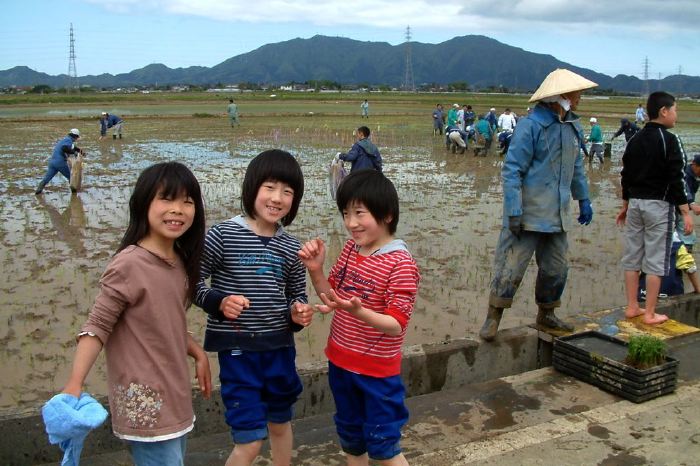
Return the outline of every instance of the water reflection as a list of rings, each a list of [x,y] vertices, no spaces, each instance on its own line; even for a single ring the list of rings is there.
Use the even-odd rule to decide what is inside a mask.
[[[98,149],[99,159],[102,164],[108,165],[120,162],[122,159],[124,154],[121,140],[114,141],[106,139],[101,141]]]
[[[73,252],[78,255],[84,255],[86,251],[83,241],[83,230],[87,221],[83,202],[78,194],[72,194],[70,198],[70,202],[64,207],[62,212],[57,208],[46,200],[44,196],[37,196],[37,200],[47,214],[58,239],[68,245]]]

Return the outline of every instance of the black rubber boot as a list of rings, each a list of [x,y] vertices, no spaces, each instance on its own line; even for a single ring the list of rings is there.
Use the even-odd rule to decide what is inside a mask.
[[[44,184],[40,182],[35,191],[35,194],[38,195],[42,194],[43,190],[45,186]]]
[[[117,136],[116,134],[113,134],[113,139],[116,140]]]
[[[492,306],[489,306],[487,317],[479,333],[480,337],[486,341],[493,341],[497,333],[498,329],[503,313],[504,309]]]
[[[567,323],[559,319],[554,313],[554,309],[544,309],[540,308],[537,315],[536,322],[541,325],[552,329],[564,331],[569,332],[573,332],[574,326]]]

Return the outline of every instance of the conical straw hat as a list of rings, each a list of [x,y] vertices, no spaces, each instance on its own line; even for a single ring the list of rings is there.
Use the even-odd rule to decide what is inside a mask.
[[[536,91],[529,100],[529,102],[535,102],[543,99],[549,97],[565,94],[569,92],[584,90],[598,86],[599,85],[581,76],[566,69],[556,69],[547,76]]]

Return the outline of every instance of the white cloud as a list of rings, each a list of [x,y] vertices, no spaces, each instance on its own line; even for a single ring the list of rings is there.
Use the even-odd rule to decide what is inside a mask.
[[[580,23],[595,25],[622,26],[644,30],[681,28],[695,30],[700,20],[700,3],[696,0],[636,0],[632,2],[616,0],[595,1],[589,0],[514,0],[507,2],[494,2],[490,0],[472,0],[462,11],[479,11],[482,16],[502,19],[516,24],[521,21],[525,21],[551,25],[557,27]]]
[[[649,32],[658,31],[669,33],[677,29],[696,30],[700,20],[700,3],[696,0],[636,0],[632,3],[619,0],[513,0],[509,1],[477,0],[460,0],[452,4],[436,0],[406,0],[401,2],[384,0],[359,0],[351,2],[344,0],[259,0],[255,2],[240,0],[121,0],[117,2],[103,2],[99,0],[85,0],[119,13],[154,13],[199,17],[221,21],[257,23],[309,23],[319,26],[354,26],[399,29],[409,25],[415,28],[439,27],[462,32],[456,34],[481,33],[495,30],[504,31],[511,29],[526,30],[532,27],[549,27],[564,30],[575,25],[588,25],[592,27],[622,27]]]

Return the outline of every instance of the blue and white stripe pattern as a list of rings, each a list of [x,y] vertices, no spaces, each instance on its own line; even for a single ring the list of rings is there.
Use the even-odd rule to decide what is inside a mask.
[[[294,345],[293,332],[303,328],[291,322],[290,306],[295,301],[307,303],[305,268],[296,254],[302,245],[297,239],[285,232],[281,226],[266,245],[256,233],[251,230],[241,215],[212,227],[207,234],[201,268],[201,279],[197,287],[195,303],[208,313],[204,347],[208,351],[218,351],[234,349],[253,351],[261,351]],[[227,295],[244,295],[250,302],[250,307],[244,310],[236,320],[227,319],[219,310],[220,303]],[[207,286],[204,281],[211,278],[211,287]]]

